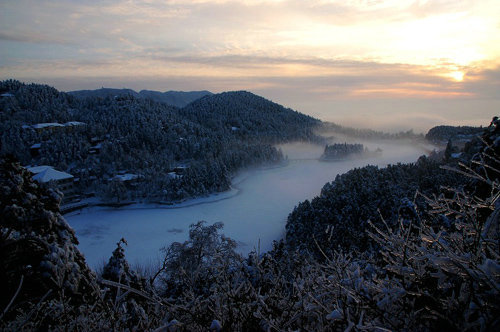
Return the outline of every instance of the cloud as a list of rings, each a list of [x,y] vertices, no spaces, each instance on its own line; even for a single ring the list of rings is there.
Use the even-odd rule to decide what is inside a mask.
[[[463,39],[464,31],[455,31],[460,22],[456,23],[452,13],[470,11],[475,8],[472,1],[335,1],[313,0],[305,2],[300,0],[272,1],[158,1],[101,1],[98,7],[94,1],[19,1],[0,4],[0,29],[8,32],[12,41],[32,40],[12,34],[23,29],[28,36],[39,35],[33,40],[44,42],[43,35],[49,41],[72,41],[86,50],[110,48],[115,50],[115,56],[119,56],[124,50],[140,52],[158,46],[179,47],[190,53],[203,52],[239,55],[274,55],[310,57],[314,56],[330,58],[340,56],[354,59],[361,54],[380,62],[399,62],[434,61],[428,58],[436,53],[421,48],[428,45],[452,59],[463,51],[460,43],[439,43],[442,33],[453,33],[456,37],[449,40]],[[421,25],[420,31],[412,28],[402,29],[406,23],[431,16],[436,19]],[[480,51],[466,44],[472,50],[466,59],[482,56]],[[427,33],[420,44],[416,44],[411,40],[423,32]],[[413,36],[398,34],[398,30],[405,31],[409,29]],[[468,24],[467,31],[477,31],[476,25]],[[467,37],[469,41],[479,39],[477,35]],[[499,12],[492,4],[491,15]],[[413,56],[416,50],[420,51],[418,57]],[[387,57],[398,58],[388,61]],[[391,50],[395,47],[405,48]]]
[[[0,41],[5,41],[18,42],[29,43],[50,44],[71,45],[74,43],[69,40],[62,38],[55,37],[42,34],[34,32],[1,32],[0,30]]]
[[[427,123],[448,120],[453,116],[445,108],[458,109],[463,119],[471,119],[467,111],[478,118],[489,117],[494,105],[499,106],[499,68],[497,60],[500,56],[500,6],[497,0],[437,0],[433,1],[419,0],[278,0],[274,1],[254,0],[106,0],[97,2],[93,0],[18,0],[0,2],[0,77],[54,84],[63,90],[109,86],[164,90],[168,89],[187,90],[209,89],[215,92],[245,89],[326,119],[334,107],[338,118],[371,116],[365,110],[373,109],[375,116],[392,118],[383,110],[406,109],[406,122]],[[474,113],[473,101],[485,109],[485,115]],[[460,77],[463,72],[464,82],[453,80]]]
[[[483,98],[498,99],[500,98],[499,94],[500,88],[500,65],[490,68],[485,69],[473,70],[466,72],[465,76],[464,89],[473,93],[478,96]]]
[[[184,53],[180,48],[156,48],[141,52],[127,51],[122,58],[108,57],[110,49],[101,49],[102,57],[62,60],[29,61],[13,66],[1,68],[0,74],[7,75],[11,72],[24,77],[31,75],[37,76],[58,77],[70,72],[72,76],[100,76],[104,73],[118,80],[125,77],[160,78],[167,80],[172,78],[183,77],[187,80],[197,81],[201,78],[220,82],[229,81],[225,89],[243,89],[255,86],[293,91],[301,91],[300,97],[294,92],[290,94],[290,98],[302,98],[307,94],[312,98],[324,100],[338,99],[421,98],[463,98],[478,95],[484,95],[488,91],[493,92],[497,70],[479,71],[466,75],[466,82],[456,82],[447,77],[448,73],[439,68],[434,69],[416,65],[380,63],[369,61],[296,57],[237,55],[201,55],[193,54],[177,55]]]

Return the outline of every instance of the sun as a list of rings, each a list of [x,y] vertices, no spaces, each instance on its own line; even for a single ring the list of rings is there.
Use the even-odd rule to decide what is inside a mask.
[[[449,75],[451,78],[458,82],[462,82],[464,78],[464,72],[460,71],[454,71],[449,74]]]

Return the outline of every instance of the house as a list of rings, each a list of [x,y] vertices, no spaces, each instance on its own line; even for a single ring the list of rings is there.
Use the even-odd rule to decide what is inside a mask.
[[[130,173],[121,173],[123,174],[118,174],[113,177],[114,178],[109,179],[109,181],[117,180],[122,183],[128,188],[132,188],[137,186],[139,181],[143,180],[143,176],[141,175],[134,174]]]
[[[56,130],[61,129],[73,130],[75,127],[84,126],[85,124],[86,123],[75,121],[71,121],[63,124],[57,123],[58,122],[46,123],[40,123],[29,126],[27,126],[39,132],[52,131]],[[23,125],[23,128],[26,128],[26,125]]]
[[[126,173],[124,174],[119,174],[114,176],[114,179],[116,179],[122,182],[129,182],[140,178],[140,176],[136,174]]]
[[[63,193],[64,197],[68,198],[75,194],[74,181],[74,176],[68,173],[56,170],[52,166],[43,165],[41,166],[36,166],[27,168],[33,175],[33,180],[46,185],[53,186],[59,190]]]
[[[173,172],[169,172],[166,174],[170,177],[168,178],[174,179],[178,179],[182,177],[183,176],[176,174],[178,173],[171,171]]]
[[[86,124],[82,122],[75,121],[71,121],[63,124],[66,130],[71,131],[78,127],[85,126]]]
[[[102,148],[102,144],[100,143],[99,143],[95,145],[91,147],[90,146],[89,153],[90,154],[98,154],[100,153]]]
[[[52,131],[59,128],[63,128],[65,126],[59,123],[39,123],[31,126],[31,128],[32,128],[39,132],[50,131]]]
[[[30,148],[30,153],[32,157],[36,157],[39,156],[41,147],[41,143],[34,143]]]
[[[171,168],[167,169],[166,172],[169,177],[175,179],[180,178],[186,174],[186,170],[189,169],[189,166],[185,165],[178,165],[178,166]]]
[[[85,125],[85,123],[77,121],[72,121],[64,123],[64,126],[69,127],[81,126]]]
[[[178,175],[184,175],[186,171],[189,167],[190,166],[180,165],[176,167],[171,170],[176,173]]]
[[[104,139],[97,137],[93,137],[90,139],[90,143],[94,145],[100,143],[101,143],[105,140]]]

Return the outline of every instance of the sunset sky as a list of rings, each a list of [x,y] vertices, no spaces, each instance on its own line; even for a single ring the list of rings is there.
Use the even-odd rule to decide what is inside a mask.
[[[208,90],[215,92],[234,90],[248,90],[291,108],[327,120],[347,125],[388,130],[411,129],[422,131],[438,124],[458,124],[487,125],[493,115],[500,115],[500,0],[449,0],[427,1],[393,0],[162,0],[135,1],[45,0],[1,0],[0,5],[0,79],[14,78],[26,82],[46,83],[64,91],[105,87],[160,90]]]

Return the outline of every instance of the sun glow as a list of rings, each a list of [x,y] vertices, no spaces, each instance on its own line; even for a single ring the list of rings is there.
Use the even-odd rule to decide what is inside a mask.
[[[451,78],[458,82],[462,82],[464,79],[464,72],[458,71],[453,71],[455,72],[451,72],[449,75]]]

